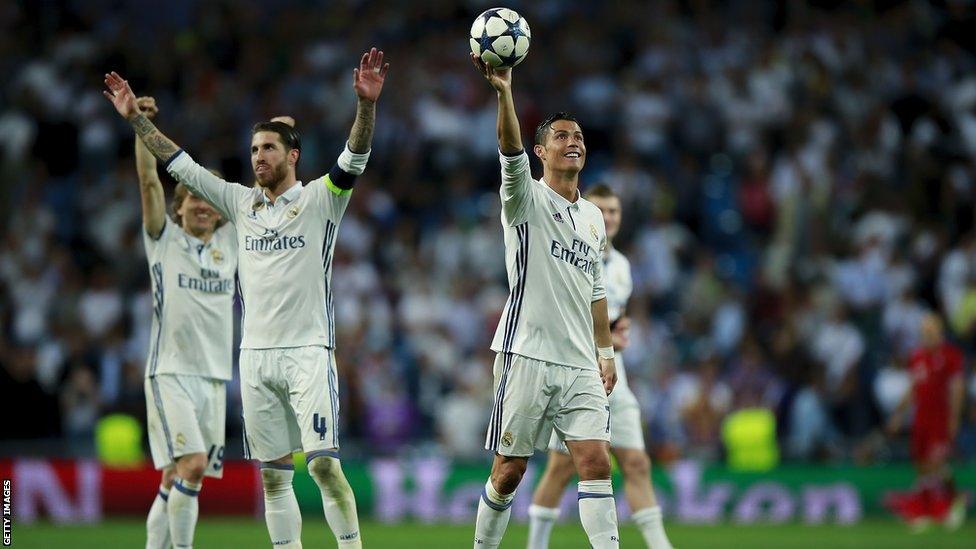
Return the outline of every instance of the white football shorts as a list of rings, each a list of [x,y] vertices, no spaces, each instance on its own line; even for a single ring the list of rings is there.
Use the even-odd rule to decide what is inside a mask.
[[[610,444],[612,448],[645,450],[645,443],[639,403],[627,382],[626,373],[620,354],[615,358],[615,363],[618,374],[618,381],[608,398],[610,406],[611,422],[611,429]],[[566,444],[554,433],[550,439],[548,449],[568,454]]]
[[[244,458],[267,462],[276,460],[299,451],[305,451],[307,461],[321,455],[338,457],[338,422],[339,404],[337,371],[333,351],[323,346],[305,346],[301,347],[264,349],[240,349],[240,370],[244,427]]]
[[[497,353],[494,367],[495,401],[490,419],[485,448],[504,456],[521,457],[531,456],[536,448],[546,450],[551,433],[556,433],[561,440],[609,440],[611,431],[608,399],[597,371],[549,363],[510,353]]]
[[[209,457],[205,476],[221,478],[225,445],[226,381],[202,376],[171,374],[160,374],[144,380],[147,408],[148,439],[155,468],[162,469],[172,466],[180,456],[197,453],[205,453]]]

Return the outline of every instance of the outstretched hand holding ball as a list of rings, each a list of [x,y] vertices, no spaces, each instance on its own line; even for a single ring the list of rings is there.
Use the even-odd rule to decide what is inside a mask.
[[[470,41],[471,50],[474,56],[490,67],[497,69],[511,68],[523,61],[527,54],[531,39],[531,32],[527,21],[513,10],[506,8],[492,8],[479,15],[475,20],[471,28]]]

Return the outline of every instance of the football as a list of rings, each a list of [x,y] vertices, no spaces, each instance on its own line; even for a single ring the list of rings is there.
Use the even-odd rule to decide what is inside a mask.
[[[531,34],[528,22],[515,11],[507,8],[493,8],[485,11],[477,17],[472,25],[470,35],[470,44],[472,52],[490,66],[497,68],[511,68],[523,61],[527,54],[531,38]]]

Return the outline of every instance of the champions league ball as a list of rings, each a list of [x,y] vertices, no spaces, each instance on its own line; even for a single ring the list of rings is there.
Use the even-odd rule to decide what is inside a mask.
[[[506,8],[493,8],[485,11],[476,18],[471,28],[470,39],[470,44],[472,52],[483,60],[488,65],[495,68],[510,68],[519,64],[525,57],[528,51],[531,38],[530,28],[526,20],[513,10]]]

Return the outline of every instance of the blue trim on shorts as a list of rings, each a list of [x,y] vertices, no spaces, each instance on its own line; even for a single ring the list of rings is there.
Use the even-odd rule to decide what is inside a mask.
[[[168,499],[169,495],[165,493],[160,489],[159,491],[158,489],[158,496],[164,501],[168,501]]]
[[[156,376],[149,379],[153,395],[153,399],[157,409],[166,442],[168,456],[171,462],[175,460],[174,451],[171,437],[163,406],[160,388]]]
[[[246,424],[244,420],[244,414],[242,408],[241,415],[242,435],[243,457],[244,459],[249,460],[251,459],[250,451],[247,434]]]
[[[293,471],[294,469],[294,464],[282,464],[276,463],[262,462],[260,465],[261,470],[262,469],[290,470]]]
[[[333,448],[338,448],[338,410],[339,404],[338,400],[337,379],[334,379],[333,374],[332,362],[333,358],[332,353],[330,349],[326,349],[327,357],[326,373],[327,377],[329,395],[332,419],[332,442]]]

